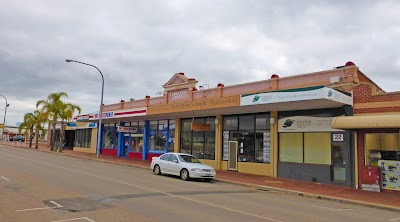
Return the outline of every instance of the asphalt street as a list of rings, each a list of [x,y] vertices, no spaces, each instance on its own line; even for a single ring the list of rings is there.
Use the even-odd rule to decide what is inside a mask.
[[[254,188],[214,181],[210,183],[199,181],[183,181],[175,177],[154,175],[150,170],[121,165],[89,160],[30,150],[0,145],[0,222],[21,222],[25,221],[50,222],[75,221],[79,222],[124,221],[169,221],[173,222],[184,221],[268,221],[282,222],[293,221],[299,222],[318,221],[326,222],[337,221],[400,221],[400,213],[395,212],[291,195],[274,191],[261,191]]]

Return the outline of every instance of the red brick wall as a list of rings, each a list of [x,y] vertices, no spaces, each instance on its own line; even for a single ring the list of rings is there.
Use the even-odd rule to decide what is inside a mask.
[[[371,85],[362,84],[355,87],[354,86],[353,94],[354,104],[366,103],[383,102],[396,101],[400,101],[400,92],[391,93],[387,93],[380,95],[371,95],[373,94]],[[400,106],[390,106],[386,107],[367,108],[359,109],[355,109],[354,112],[355,114],[368,113],[392,112],[400,112]]]

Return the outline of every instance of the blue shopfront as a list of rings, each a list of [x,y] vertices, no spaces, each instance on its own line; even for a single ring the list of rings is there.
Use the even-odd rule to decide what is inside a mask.
[[[173,151],[174,147],[175,131],[175,120],[148,120],[144,121],[122,122],[118,124],[114,123],[108,124],[104,124],[101,141],[102,149],[101,154],[138,159],[144,159],[142,160],[150,159],[155,156],[159,156],[164,153]]]

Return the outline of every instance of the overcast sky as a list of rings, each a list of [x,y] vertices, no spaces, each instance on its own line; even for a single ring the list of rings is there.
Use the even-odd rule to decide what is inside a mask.
[[[65,63],[66,58],[87,62],[100,68],[105,78],[104,104],[108,104],[131,98],[140,99],[147,95],[154,96],[175,73],[181,72],[200,81],[198,85],[208,84],[214,88],[219,82],[228,85],[267,79],[274,73],[285,76],[330,69],[352,61],[368,76],[386,91],[400,91],[400,1],[314,1],[261,1],[241,0],[180,1],[174,0],[144,1],[63,0],[53,1],[0,0],[0,93],[7,97],[10,106],[7,111],[7,125],[14,125],[22,120],[25,113],[35,111],[36,101],[47,97],[49,93],[64,91],[70,96],[67,101],[79,105],[85,114],[97,110],[100,102],[101,84],[100,74],[94,68],[74,63]],[[0,97],[0,118],[3,122],[5,100]]]

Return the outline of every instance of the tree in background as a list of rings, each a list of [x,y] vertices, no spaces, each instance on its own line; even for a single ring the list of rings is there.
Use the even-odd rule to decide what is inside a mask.
[[[51,141],[50,146],[51,144],[51,151],[55,151],[57,147],[61,153],[61,148],[63,141],[64,136],[63,133],[63,125],[64,121],[72,118],[75,111],[81,112],[81,108],[78,106],[70,103],[66,103],[61,99],[68,98],[67,93],[63,92],[57,93],[52,93],[48,95],[47,99],[43,100],[39,100],[36,104],[37,108],[41,107],[41,111],[47,115],[51,120],[52,130]],[[61,127],[60,138],[58,142],[56,147],[56,125],[58,119],[62,121]]]
[[[34,118],[32,113],[26,113],[24,116],[24,121],[19,125],[18,129],[19,133],[21,133],[23,129],[25,131],[24,133],[26,136],[26,132],[29,131],[29,147],[32,147],[32,140],[33,130],[35,122]]]
[[[39,139],[39,131],[41,131],[43,136],[45,133],[44,124],[48,122],[48,114],[39,110],[35,110],[32,116],[32,117],[34,121],[35,136],[36,138],[35,145],[35,149],[38,149]]]
[[[60,111],[65,103],[61,100],[65,97],[65,98],[69,98],[68,97],[67,93],[63,92],[58,92],[60,93],[52,93],[48,95],[47,99],[37,101],[36,107],[38,108],[41,107],[41,110],[45,113],[47,113],[48,117],[51,118],[52,131],[51,138],[50,147],[51,145],[51,150],[54,151],[55,150],[54,145],[55,147],[56,131],[56,126],[57,120],[60,114]]]

